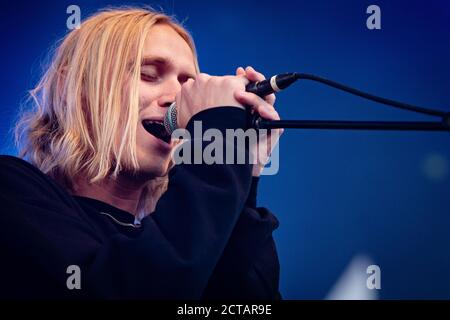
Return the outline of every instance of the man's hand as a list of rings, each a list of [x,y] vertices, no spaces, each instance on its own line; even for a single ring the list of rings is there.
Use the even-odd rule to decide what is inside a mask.
[[[227,76],[211,76],[207,74],[201,73],[196,76],[195,80],[191,79],[182,85],[181,90],[176,96],[178,127],[185,128],[189,120],[193,116],[201,111],[212,108],[225,106],[236,107],[244,109],[244,105],[236,99],[233,93],[237,91],[245,90],[245,86],[249,81],[245,75]]]
[[[280,117],[274,107],[274,105],[276,98],[274,94],[270,94],[263,99],[260,97],[252,93],[246,92],[245,87],[242,89],[236,89],[234,96],[242,105],[252,106],[253,112],[257,112],[262,118],[269,120],[280,120]],[[268,131],[267,135],[259,137],[259,141],[257,145],[253,147],[252,154],[257,157],[257,163],[254,165],[252,174],[256,177],[260,175],[273,149],[284,130],[282,129],[273,129]],[[265,76],[262,74],[256,71],[251,67],[247,67],[245,70],[240,66],[236,71],[236,76],[245,76],[248,80],[253,82],[265,80]]]

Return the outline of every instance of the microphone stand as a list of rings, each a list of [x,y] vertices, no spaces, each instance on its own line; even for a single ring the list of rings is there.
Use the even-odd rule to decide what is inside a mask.
[[[305,73],[286,73],[272,77],[270,81],[263,81],[259,83],[253,83],[247,86],[247,91],[253,92],[262,97],[270,93],[277,92],[287,87],[299,79],[315,81],[345,92],[392,107],[437,117],[441,118],[441,122],[423,121],[410,122],[368,121],[336,121],[314,120],[267,120],[260,117],[249,112],[248,117],[248,125],[253,128],[260,129],[292,128],[299,129],[339,129],[362,130],[394,130],[407,131],[411,130],[420,131],[450,131],[450,112],[443,111],[420,107],[405,103],[373,95],[328,79]]]
[[[259,129],[293,128],[294,129],[339,129],[362,130],[386,130],[409,131],[450,131],[450,123],[449,119],[446,119],[441,122],[424,121],[414,122],[401,122],[379,121],[333,121],[311,120],[266,120],[261,118],[257,118],[252,121],[254,128]]]

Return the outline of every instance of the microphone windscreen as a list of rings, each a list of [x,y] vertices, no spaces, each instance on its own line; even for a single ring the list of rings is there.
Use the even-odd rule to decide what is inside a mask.
[[[169,107],[164,117],[164,126],[168,134],[171,135],[178,127],[177,119],[177,115],[176,102],[173,102]]]

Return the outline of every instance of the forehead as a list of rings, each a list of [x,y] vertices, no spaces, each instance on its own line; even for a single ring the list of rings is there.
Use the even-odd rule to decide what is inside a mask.
[[[166,24],[157,24],[150,29],[144,44],[143,53],[143,58],[151,58],[159,60],[165,60],[172,64],[175,68],[193,73],[195,73],[194,55],[188,44],[172,27]]]

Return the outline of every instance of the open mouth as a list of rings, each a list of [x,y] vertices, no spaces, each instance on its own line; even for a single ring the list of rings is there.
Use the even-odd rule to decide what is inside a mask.
[[[169,144],[170,144],[171,139],[171,135],[168,134],[166,130],[162,121],[156,120],[144,120],[143,119],[142,124],[146,131],[148,132],[157,138]]]

